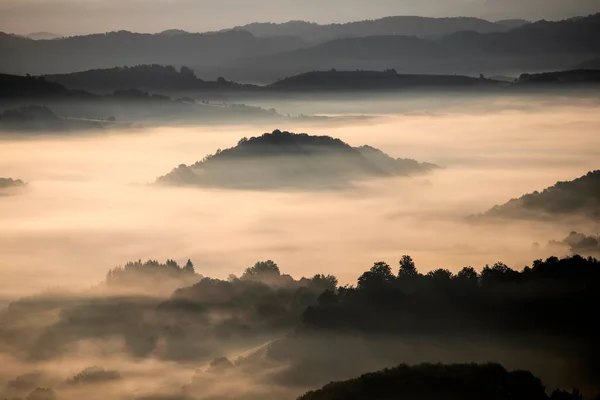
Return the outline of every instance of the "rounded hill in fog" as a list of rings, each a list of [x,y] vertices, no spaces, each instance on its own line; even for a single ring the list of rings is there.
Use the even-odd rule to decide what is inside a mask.
[[[423,163],[410,159],[394,158],[371,146],[352,147],[341,140],[326,136],[314,136],[303,133],[297,134],[285,131],[276,130],[258,137],[244,138],[239,141],[237,146],[217,152],[192,165],[181,165],[157,180],[158,184],[245,189],[307,188],[320,189],[348,187],[355,181],[380,177],[406,176],[426,173],[440,167],[430,163]]]

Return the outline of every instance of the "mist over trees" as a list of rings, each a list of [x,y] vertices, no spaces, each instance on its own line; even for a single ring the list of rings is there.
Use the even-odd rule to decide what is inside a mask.
[[[324,384],[328,370],[330,379],[342,379],[399,362],[482,362],[491,361],[510,364],[510,368],[525,368],[543,376],[554,386],[565,384],[586,387],[588,391],[598,391],[597,379],[600,373],[595,363],[600,351],[595,339],[599,333],[594,320],[587,317],[600,303],[600,263],[595,259],[576,256],[559,259],[555,257],[534,261],[533,265],[517,272],[500,261],[479,271],[467,266],[457,273],[441,268],[424,274],[419,273],[411,257],[403,256],[396,268],[380,261],[359,277],[355,286],[343,286],[334,291],[325,292],[304,312],[302,325],[292,334],[268,345],[258,353],[239,360],[237,364],[247,370],[277,362],[288,365],[287,369],[277,372],[273,379],[283,384]],[[570,378],[565,378],[568,370],[578,371]],[[525,349],[530,354],[529,359],[522,354]]]
[[[548,247],[555,249],[562,249],[567,248],[572,254],[586,254],[595,255],[600,254],[600,237],[596,235],[588,235],[574,231],[571,231],[565,238],[559,241],[553,240],[548,243]]]
[[[7,178],[0,177],[0,190],[3,189],[13,188],[18,187],[22,187],[26,185],[23,181],[19,179]]]
[[[42,31],[26,36],[0,33],[0,165],[7,177],[0,180],[0,383],[0,400],[428,400],[600,400],[600,327],[596,321],[600,303],[600,170],[511,200],[486,211],[495,201],[505,201],[524,184],[546,182],[543,173],[575,176],[594,168],[599,102],[600,13],[559,21],[506,20],[493,22],[475,18],[394,17],[323,25],[302,21],[251,24],[216,32],[192,33],[176,28],[153,34],[124,31],[65,37]],[[278,130],[244,138],[258,125],[293,124],[296,130],[329,130],[330,136]],[[38,1],[32,8],[39,16],[58,9]],[[164,1],[165,19],[177,6]],[[161,259],[146,259],[149,250]]]
[[[0,351],[31,362],[66,357],[71,344],[93,339],[100,347],[103,340],[122,337],[125,354],[138,359],[158,359],[176,363],[210,363],[207,371],[197,376],[183,393],[194,397],[194,391],[223,379],[265,380],[276,388],[313,388],[335,379],[345,379],[398,362],[415,363],[429,362],[433,356],[442,362],[498,360],[497,347],[518,370],[534,365],[533,373],[549,376],[542,367],[545,354],[563,357],[583,374],[574,379],[559,371],[550,376],[559,376],[561,384],[599,389],[592,384],[600,371],[594,365],[600,350],[594,340],[599,333],[594,320],[585,316],[600,305],[600,263],[594,258],[573,257],[540,259],[519,272],[500,262],[479,271],[467,266],[456,274],[442,268],[421,274],[411,256],[402,256],[396,268],[379,261],[359,277],[355,286],[339,286],[336,277],[323,274],[297,280],[282,273],[275,261],[260,261],[248,267],[240,276],[222,280],[195,275],[198,269],[190,259],[182,267],[175,260],[134,262],[110,270],[104,283],[87,293],[47,293],[17,300],[0,312]],[[498,365],[471,365],[455,366],[429,365],[410,367],[403,365],[381,374],[397,377],[381,384],[381,396],[437,396],[439,391],[464,396],[499,393],[497,382],[515,383],[513,395],[547,397],[539,380],[527,372],[511,373]],[[71,388],[115,382],[128,378],[118,371],[95,366],[62,380],[39,374],[19,376],[9,387],[24,398],[38,388],[58,388],[61,381]],[[373,389],[360,378],[352,383],[333,384],[305,398],[329,398],[341,393],[363,399]],[[161,296],[156,283],[168,279],[183,282],[194,279],[195,283]],[[234,349],[262,346],[255,351],[232,360],[223,357]],[[521,346],[527,347],[533,360],[509,358]],[[551,399],[579,399],[578,393],[556,392]],[[154,297],[131,290],[142,284],[156,292]],[[548,381],[550,391],[560,385],[554,380]],[[452,391],[440,382],[453,382]],[[448,346],[461,355],[450,355]],[[34,396],[50,395],[39,391]]]
[[[272,261],[259,262],[247,269],[241,277],[231,276],[229,280],[207,278],[195,273],[195,267],[191,259],[182,267],[172,259],[163,263],[151,260],[145,262],[132,262],[110,270],[104,283],[85,293],[51,292],[17,300],[0,312],[0,350],[35,360],[47,360],[64,355],[71,344],[78,341],[108,339],[113,336],[122,337],[124,341],[124,351],[135,357],[157,357],[167,360],[191,360],[200,361],[215,358],[230,345],[255,345],[274,338],[295,327],[307,306],[314,304],[321,293],[327,290],[335,290],[338,281],[334,276],[323,275],[297,280],[280,272],[278,266]],[[58,319],[50,317],[58,313]]]
[[[306,134],[297,134],[276,130],[271,133],[266,133],[259,137],[243,138],[238,142],[237,146],[217,152],[190,166],[181,165],[165,176],[158,178],[157,183],[168,185],[206,186],[227,187],[236,189],[317,188],[324,189],[346,187],[354,181],[370,178],[420,174],[429,172],[439,167],[429,163],[422,163],[409,159],[392,158],[378,149],[368,146],[352,147],[340,140],[327,136],[313,136]]]
[[[44,77],[23,76],[0,74],[0,84],[4,88],[0,93],[0,107],[7,109],[0,117],[0,130],[5,131],[13,130],[32,131],[55,131],[97,128],[117,121],[119,127],[125,127],[134,122],[156,123],[165,124],[230,122],[249,121],[280,121],[286,119],[274,109],[267,110],[259,107],[233,103],[205,103],[186,96],[173,98],[164,94],[147,91],[129,86],[125,89],[117,89],[108,93],[93,93],[85,91],[68,89],[59,83],[50,81]],[[88,72],[82,73],[86,82],[94,82],[94,75],[108,76],[109,81],[115,79],[115,87],[120,87],[121,72],[116,72],[116,80],[112,70],[90,72],[92,78],[87,79]],[[146,66],[135,67],[133,75],[141,74],[138,80],[131,78],[132,83],[148,82],[149,78],[144,73]],[[243,87],[222,79],[209,84],[216,88]],[[150,66],[150,76],[172,70],[168,67],[156,67]],[[125,71],[125,75],[130,79],[129,73]],[[312,117],[303,117],[305,121]],[[184,76],[192,72],[184,72]],[[156,85],[161,81],[157,78]]]

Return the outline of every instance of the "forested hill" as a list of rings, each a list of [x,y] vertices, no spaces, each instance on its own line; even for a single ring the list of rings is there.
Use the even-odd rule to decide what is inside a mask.
[[[45,75],[45,79],[50,82],[56,82],[69,88],[90,91],[110,92],[117,90],[137,89],[162,92],[175,91],[214,90],[242,90],[257,89],[252,85],[244,85],[228,81],[223,78],[219,78],[215,81],[206,81],[197,77],[193,70],[184,66],[178,69],[170,65],[150,64],[152,65],[140,65],[129,67],[118,67],[106,69],[97,69],[66,74]]]
[[[335,188],[346,187],[354,181],[368,178],[397,176],[426,173],[438,168],[434,164],[422,163],[409,159],[396,159],[371,146],[353,147],[340,140],[327,136],[313,136],[306,134],[297,134],[276,130],[271,133],[266,133],[261,136],[248,139],[244,138],[239,141],[237,146],[217,152],[190,166],[181,165],[168,174],[158,179],[157,183],[171,185],[212,186],[243,189],[272,188]]]
[[[365,374],[357,378],[345,381],[331,383],[318,390],[310,392],[302,396],[297,400],[458,400],[481,400],[485,399],[506,400],[582,400],[578,392],[570,393],[558,390],[548,396],[540,379],[526,371],[518,371],[510,372],[498,364],[455,364],[451,365],[435,364],[423,364],[414,366],[403,365],[377,372]]]
[[[502,205],[496,206],[485,213],[483,217],[502,218],[533,218],[552,219],[562,216],[580,216],[596,220],[600,220],[600,170],[589,172],[589,173],[572,181],[560,182],[539,192],[537,191],[509,201]]]

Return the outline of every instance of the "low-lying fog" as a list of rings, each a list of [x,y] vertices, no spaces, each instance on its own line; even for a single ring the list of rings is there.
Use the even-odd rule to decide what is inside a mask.
[[[356,277],[380,259],[394,265],[403,254],[411,254],[421,272],[442,267],[455,271],[469,264],[477,269],[500,260],[517,269],[537,258],[548,255],[544,245],[549,239],[562,239],[571,229],[587,227],[555,226],[528,223],[472,226],[463,219],[520,195],[549,186],[560,180],[570,180],[598,168],[600,108],[596,103],[566,101],[542,106],[504,99],[504,106],[486,112],[484,105],[472,113],[458,105],[429,115],[426,102],[421,112],[408,115],[389,114],[372,121],[337,125],[167,127],[118,132],[96,136],[62,137],[2,141],[0,148],[0,176],[23,179],[31,184],[20,194],[0,197],[0,292],[5,299],[53,287],[86,288],[101,281],[109,268],[137,259],[193,259],[198,273],[219,278],[238,273],[258,260],[274,259],[284,272],[297,277],[325,273],[335,274],[342,284],[355,283]],[[260,192],[166,188],[145,185],[178,165],[193,163],[218,150],[236,145],[238,140],[278,129],[337,137],[354,146],[368,144],[394,156],[436,163],[446,168],[424,177],[387,179],[362,183],[352,190],[324,192]],[[543,245],[534,249],[533,242]]]

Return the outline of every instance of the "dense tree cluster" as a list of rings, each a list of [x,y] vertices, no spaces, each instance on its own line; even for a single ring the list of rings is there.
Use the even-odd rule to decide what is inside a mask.
[[[577,324],[569,323],[575,315],[580,315],[600,304],[600,264],[596,259],[577,256],[560,259],[553,257],[544,260],[536,260],[532,266],[517,272],[500,262],[484,267],[479,274],[473,267],[466,267],[455,274],[445,269],[438,269],[425,274],[418,273],[411,256],[403,256],[396,274],[386,262],[376,262],[371,269],[360,276],[355,287],[347,286],[321,296],[318,306],[309,307],[304,316],[305,324],[331,329],[351,329],[433,333],[438,330],[467,332],[477,328],[484,328],[490,332],[550,333],[554,335],[572,335],[589,337],[598,330],[590,320],[581,321]]]
[[[582,396],[577,391],[571,392],[557,391],[548,396],[540,379],[526,371],[509,372],[498,364],[457,364],[453,365],[431,364],[423,364],[414,366],[403,365],[373,373],[369,373],[347,381],[331,383],[318,390],[309,392],[297,400],[453,400],[457,399],[468,400],[494,399],[500,400],[582,400]]]
[[[165,286],[165,284],[170,284],[171,290],[194,283],[203,277],[200,275],[196,274],[194,266],[190,259],[182,268],[176,261],[168,259],[164,264],[154,260],[129,262],[123,266],[116,267],[108,271],[106,279],[107,286],[112,287],[139,287],[146,288],[154,286]]]

